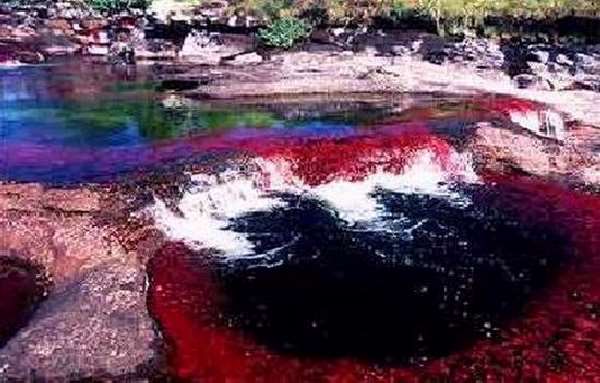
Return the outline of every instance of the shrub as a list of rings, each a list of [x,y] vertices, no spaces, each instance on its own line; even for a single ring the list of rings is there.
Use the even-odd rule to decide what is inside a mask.
[[[292,47],[296,43],[309,37],[312,29],[310,25],[303,20],[295,17],[288,16],[277,19],[269,26],[259,31],[259,39],[266,45],[272,47],[288,49]]]
[[[146,9],[151,4],[151,0],[87,0],[87,3],[92,7],[99,10],[104,11],[114,12],[133,8],[142,9]]]

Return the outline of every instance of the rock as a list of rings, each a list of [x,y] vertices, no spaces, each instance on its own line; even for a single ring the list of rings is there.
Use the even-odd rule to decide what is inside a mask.
[[[249,15],[233,15],[226,20],[226,25],[230,27],[245,28],[250,28],[255,27],[261,23],[261,20]]]
[[[433,51],[425,54],[423,57],[424,60],[434,64],[440,65],[444,63],[447,57],[447,56],[446,52],[442,51]]]
[[[547,68],[546,64],[539,62],[527,62],[527,64],[533,74],[541,74],[547,72]]]
[[[546,80],[539,76],[530,74],[521,74],[514,77],[513,78],[518,88],[523,89],[551,90],[552,88],[551,84]]]
[[[410,49],[414,52],[418,52],[420,49],[423,43],[423,41],[424,40],[420,39],[412,42],[411,45]]]
[[[85,18],[80,21],[80,23],[81,27],[90,30],[99,30],[104,28],[108,25],[108,21],[106,19],[92,18]]]
[[[600,92],[600,78],[586,78],[588,79],[583,79],[574,81],[572,87],[572,89],[583,90],[589,90],[597,92]]]
[[[101,45],[91,45],[86,48],[87,54],[92,55],[103,56],[108,55],[110,51],[109,46]]]
[[[548,62],[550,54],[546,51],[537,50],[535,51],[529,52],[526,57],[528,61],[531,61],[540,63],[544,63],[544,64]]]
[[[216,33],[201,33],[193,30],[186,38],[179,55],[183,59],[197,64],[216,65],[220,64],[222,60],[242,54],[252,50],[254,43],[253,39],[245,37],[241,38],[232,34],[227,35]]]
[[[226,14],[228,6],[228,2],[225,0],[213,0],[202,2],[199,6],[194,9],[194,13],[209,21],[209,23],[213,23],[223,18]]]
[[[368,56],[377,56],[380,52],[377,46],[369,44],[369,45],[364,46],[364,48],[363,53],[367,55]]]
[[[39,52],[21,51],[22,52],[17,52],[15,56],[17,61],[28,64],[39,64],[44,62],[45,61],[45,57]]]
[[[255,52],[249,52],[251,53],[240,54],[235,56],[234,60],[229,61],[230,64],[243,66],[244,65],[253,65],[261,63],[263,61],[263,57]]]
[[[99,371],[110,376],[134,375],[145,369],[149,373],[149,368],[156,356],[152,344],[155,339],[153,324],[147,311],[144,290],[144,276],[137,267],[123,262],[114,261],[99,268],[89,270],[81,280],[74,282],[69,288],[51,294],[35,313],[28,326],[16,335],[0,352],[0,364],[3,368],[1,380],[6,378],[10,381],[33,381],[40,377],[45,380],[62,381],[95,378]]]
[[[551,90],[560,90],[571,89],[575,78],[568,73],[568,69],[557,64],[553,63],[548,63],[548,72],[540,74],[540,77],[546,81],[549,86]]]
[[[111,63],[116,64],[126,64],[126,65],[135,63],[135,51],[132,46],[128,43],[124,42],[116,42],[111,45],[109,50],[109,54]]]
[[[171,60],[177,58],[177,47],[173,42],[161,39],[152,39],[144,38],[134,43],[134,49],[136,60]]]
[[[569,69],[555,62],[549,62],[546,67],[549,73],[567,73]]]
[[[81,46],[77,44],[70,44],[66,45],[51,45],[42,49],[44,53],[49,56],[58,56],[73,55],[81,50]]]
[[[409,54],[411,50],[407,46],[396,44],[395,44],[390,47],[390,49],[391,53],[396,56],[403,56]]]
[[[556,57],[555,62],[558,64],[567,66],[571,66],[573,65],[573,61],[570,60],[567,55],[563,54],[558,54]]]
[[[342,27],[336,27],[338,28],[333,28],[329,29],[330,33],[336,38],[339,38],[342,34],[346,33],[346,29]]]
[[[595,60],[594,60],[593,56],[581,53],[576,53],[574,57],[574,62],[580,64],[585,66],[592,65],[593,65]]]
[[[49,189],[37,184],[0,185],[0,249],[9,249],[11,256],[19,258],[17,264],[10,264],[8,283],[13,294],[25,293],[32,285],[31,274],[21,264],[38,264],[48,282],[46,298],[31,315],[29,321],[0,348],[0,381],[70,381],[97,377],[100,373],[108,380],[119,380],[124,376],[133,381],[144,380],[157,357],[155,349],[156,333],[146,305],[144,266],[134,253],[129,252],[112,236],[116,228],[112,226],[125,212],[117,210],[115,201],[88,189]],[[15,304],[2,292],[6,284],[6,263],[0,260],[1,328],[6,320],[6,312]],[[26,302],[26,297],[14,296],[18,303]],[[20,278],[9,277],[16,269]],[[0,252],[1,260],[7,252]]]

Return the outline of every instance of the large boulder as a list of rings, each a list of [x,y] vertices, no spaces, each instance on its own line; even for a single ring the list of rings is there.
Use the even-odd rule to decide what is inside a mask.
[[[213,33],[210,34],[193,31],[186,38],[179,53],[181,59],[199,64],[214,65],[220,64],[224,59],[231,58],[250,51],[254,48],[254,42],[251,38]]]

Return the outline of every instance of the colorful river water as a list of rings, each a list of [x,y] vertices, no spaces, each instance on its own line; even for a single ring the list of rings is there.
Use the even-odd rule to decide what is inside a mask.
[[[491,132],[501,131],[508,151],[535,157],[548,154],[543,148],[559,145],[566,131],[560,117],[538,104],[492,95],[468,99],[436,95],[399,96],[373,102],[330,100],[309,105],[267,103],[251,106],[216,103],[190,103],[157,93],[151,76],[72,64],[56,67],[21,68],[0,73],[3,180],[69,184],[94,181],[114,183],[138,173],[175,171],[177,164],[206,165],[189,174],[180,196],[168,201],[158,197],[140,213],[148,215],[169,240],[150,261],[149,307],[165,338],[168,372],[178,379],[203,382],[506,381],[592,381],[600,376],[599,304],[600,300],[600,197],[573,189],[567,179],[525,174],[515,154],[513,164],[499,164],[490,148]]]

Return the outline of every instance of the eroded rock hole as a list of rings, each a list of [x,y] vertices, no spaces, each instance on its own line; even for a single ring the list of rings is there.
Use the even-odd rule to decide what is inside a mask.
[[[4,346],[9,339],[20,329],[25,325],[39,304],[43,299],[46,293],[46,288],[47,284],[43,272],[41,268],[25,260],[13,255],[0,255],[0,347]]]

